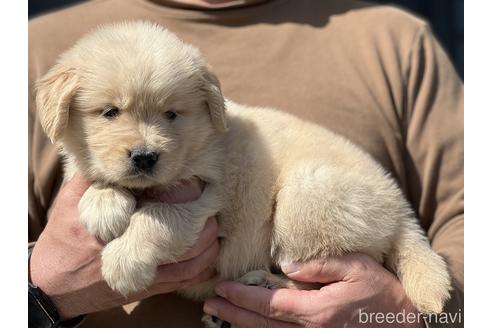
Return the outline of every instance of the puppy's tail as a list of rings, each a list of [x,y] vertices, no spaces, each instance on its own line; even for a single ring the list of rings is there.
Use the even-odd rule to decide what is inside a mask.
[[[422,233],[416,222],[410,222],[408,220],[402,224],[400,233],[395,240],[392,250],[387,259],[387,266],[394,271],[400,280],[409,298],[417,309],[422,313],[438,313],[442,312],[445,302],[450,298],[451,284],[450,277],[447,270],[447,266],[443,258],[432,250],[428,240]]]

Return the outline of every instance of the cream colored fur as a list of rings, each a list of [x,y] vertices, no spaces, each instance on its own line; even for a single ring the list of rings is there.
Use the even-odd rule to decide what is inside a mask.
[[[432,249],[403,195],[391,177],[367,154],[347,140],[321,127],[273,109],[249,107],[223,100],[217,80],[196,49],[181,42],[173,34],[154,24],[143,22],[130,22],[101,27],[84,37],[71,49],[62,55],[56,65],[38,83],[37,104],[41,122],[49,137],[59,145],[66,160],[66,179],[77,170],[96,183],[84,194],[79,206],[82,222],[92,234],[107,242],[102,255],[102,274],[110,286],[125,295],[147,287],[154,277],[158,263],[174,261],[194,244],[208,217],[218,212],[222,244],[216,266],[219,274],[216,279],[181,292],[199,300],[211,295],[217,280],[237,279],[254,270],[265,270],[250,274],[241,281],[264,285],[284,286],[302,288],[279,276],[274,277],[265,272],[281,264],[355,252],[365,253],[384,264],[398,276],[412,302],[422,312],[440,312],[449,296],[450,281],[445,262]],[[145,188],[168,189],[178,180],[198,176],[208,184],[198,201],[181,204],[145,203],[138,207],[131,191]],[[134,147],[144,147],[161,153],[153,176],[139,176],[132,173],[128,152]],[[114,119],[103,118],[101,111],[109,105],[120,107],[122,113]],[[179,116],[171,123],[163,114],[170,109]]]

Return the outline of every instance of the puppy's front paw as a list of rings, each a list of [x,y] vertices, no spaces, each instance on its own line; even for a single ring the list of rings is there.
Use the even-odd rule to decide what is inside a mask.
[[[135,210],[136,204],[136,199],[130,192],[120,188],[107,188],[93,185],[84,194],[79,203],[80,220],[91,235],[95,236],[106,243],[120,236],[126,229],[129,223],[130,217]]]
[[[106,245],[102,253],[102,276],[111,288],[125,296],[146,288],[152,283],[156,273],[157,266],[152,263],[147,263],[143,261],[127,249],[131,245],[124,244],[127,242],[122,238],[118,238]]]

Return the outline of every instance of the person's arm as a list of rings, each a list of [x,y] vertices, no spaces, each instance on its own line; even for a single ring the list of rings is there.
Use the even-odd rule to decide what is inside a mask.
[[[102,278],[101,271],[101,259],[100,255],[103,245],[88,233],[78,220],[78,202],[91,183],[78,174],[72,180],[62,187],[52,208],[48,223],[42,232],[34,247],[30,261],[29,270],[31,283],[41,289],[55,306],[62,321],[79,315],[103,310],[146,298],[153,295],[166,293],[210,279],[215,273],[211,267],[218,255],[219,247],[217,237],[218,227],[215,218],[210,218],[206,224],[196,245],[182,257],[178,263],[160,265],[154,282],[147,290],[125,297],[111,290]],[[201,196],[201,184],[195,180],[187,182],[171,194],[155,195],[162,201],[178,203],[195,200]]]
[[[463,241],[464,237],[463,148],[463,84],[444,51],[432,34],[427,26],[423,26],[416,38],[406,66],[407,104],[403,119],[407,154],[406,170],[409,197],[421,223],[427,231],[434,250],[446,259],[453,281],[452,297],[443,311],[452,314],[463,310],[464,267],[463,254],[464,248]],[[454,324],[461,327],[463,322]],[[445,327],[453,327],[451,323]]]

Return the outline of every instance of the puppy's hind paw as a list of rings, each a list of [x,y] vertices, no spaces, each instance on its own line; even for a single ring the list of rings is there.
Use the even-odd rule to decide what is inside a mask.
[[[142,261],[136,256],[132,256],[131,252],[127,252],[123,239],[115,239],[105,246],[102,253],[102,274],[104,279],[111,288],[125,296],[144,289],[150,286],[156,274],[157,266],[153,264],[146,263]]]
[[[321,288],[322,284],[312,283],[307,283],[294,281],[282,275],[278,274],[274,274],[264,270],[255,270],[247,273],[241,277],[238,281],[244,285],[264,287],[270,289],[286,288],[290,289],[307,290],[317,289]]]
[[[229,322],[225,321],[222,320],[214,316],[213,316],[206,314],[202,317],[202,322],[204,323],[206,328],[233,328]]]
[[[281,288],[286,286],[287,279],[277,275],[271,273],[264,270],[258,270],[252,271],[247,273],[240,278],[239,282],[245,285],[252,286],[257,286],[264,287],[270,289]]]

